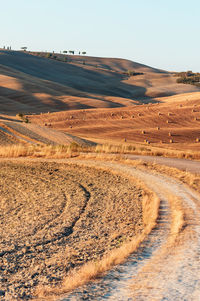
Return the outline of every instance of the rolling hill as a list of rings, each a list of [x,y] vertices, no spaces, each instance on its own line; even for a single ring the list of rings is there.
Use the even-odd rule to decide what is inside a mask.
[[[8,51],[0,50],[0,112],[7,114],[16,114],[17,112],[30,113],[52,112],[64,110],[73,110],[95,108],[110,108],[131,106],[145,102],[155,102],[157,97],[161,97],[190,92],[200,91],[200,88],[189,85],[177,84],[176,79],[171,73],[153,68],[127,60],[122,59],[73,56],[67,56],[69,62],[64,62],[53,59],[46,58],[46,53],[29,53],[17,51]],[[133,70],[142,74],[130,77],[125,73],[129,70]],[[58,58],[61,60],[65,57],[59,53]]]

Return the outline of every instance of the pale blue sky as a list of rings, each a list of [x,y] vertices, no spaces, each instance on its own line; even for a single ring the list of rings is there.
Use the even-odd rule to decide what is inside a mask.
[[[19,49],[22,46],[28,46],[28,50],[45,51],[75,50],[87,51],[88,55],[94,56],[119,57],[128,59],[156,67],[168,70],[187,70],[200,71],[200,0],[81,0],[0,0],[0,47],[10,45],[15,49]]]

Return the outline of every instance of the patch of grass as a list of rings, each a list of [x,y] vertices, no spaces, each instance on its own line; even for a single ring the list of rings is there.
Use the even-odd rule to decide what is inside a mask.
[[[35,157],[54,158],[64,158],[71,157],[72,153],[70,145],[69,146],[57,145],[35,145],[15,144],[17,145],[1,146],[0,147],[0,157],[7,158],[28,157]]]

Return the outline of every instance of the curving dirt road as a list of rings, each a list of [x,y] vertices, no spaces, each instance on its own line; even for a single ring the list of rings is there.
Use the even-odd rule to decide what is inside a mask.
[[[191,173],[200,174],[200,161],[191,160],[187,159],[171,158],[158,156],[154,156],[136,155],[128,154],[124,155],[120,154],[121,158],[132,160],[141,160],[144,162],[157,163],[155,164],[164,165],[170,167],[174,167],[184,171],[191,172]],[[107,159],[111,159],[116,158],[116,154],[103,154],[103,156]],[[93,157],[95,158],[97,154],[95,153],[91,154],[90,152],[89,157],[95,156]],[[85,156],[87,155],[83,153],[84,157]]]
[[[49,163],[53,161],[57,164],[49,167],[46,171],[45,177],[41,177],[41,184],[44,185],[48,195],[47,176],[51,179],[52,171],[56,181],[58,181],[58,172],[57,167],[58,163],[67,163],[79,165],[81,170],[87,171],[86,176],[88,177],[92,167],[113,171],[120,176],[121,189],[118,187],[117,195],[123,187],[123,178],[137,177],[159,196],[161,200],[160,211],[158,226],[149,236],[136,253],[132,254],[124,264],[118,266],[106,275],[102,279],[84,286],[74,291],[70,294],[59,299],[63,301],[72,300],[139,300],[150,301],[165,300],[169,301],[174,300],[199,301],[200,289],[200,196],[194,191],[180,182],[164,175],[147,170],[141,170],[129,165],[125,164],[107,162],[91,160],[67,160],[63,159],[57,160],[45,159],[18,159],[13,161],[23,162],[27,161]],[[178,197],[181,201],[186,224],[183,230],[174,237],[172,230],[172,214],[171,203]],[[26,249],[26,243],[22,241],[23,248],[14,246],[14,252],[18,256],[22,256],[27,260],[32,260],[31,253],[42,255],[41,251],[38,245],[34,245],[33,249]],[[59,234],[63,235],[61,238],[64,243],[64,237],[68,237],[64,231],[65,227],[65,219],[61,220],[61,227],[60,222],[55,224],[55,237],[57,238]],[[101,175],[101,186],[106,188],[108,194],[111,191],[107,187],[112,184],[109,180],[110,175],[106,173]],[[84,203],[88,198],[87,192],[79,184],[75,190],[79,189],[81,201],[83,197],[83,211],[84,209]],[[65,185],[64,168],[63,166],[59,178],[63,186],[58,185],[58,188],[66,189]],[[9,271],[15,270],[19,268],[19,272],[23,271],[16,257],[16,266],[10,266]],[[62,208],[62,199],[57,188],[52,186],[58,199],[60,199],[60,205]],[[40,164],[34,169],[30,169],[31,174],[40,173]],[[52,235],[48,228],[44,226],[44,238]],[[53,244],[50,250],[47,243],[47,247],[43,246],[47,254],[57,246]],[[13,254],[7,252],[1,256],[8,255],[7,265],[13,263],[9,261]],[[21,183],[19,178],[19,183],[28,191],[28,180],[24,182],[26,186]],[[47,196],[46,217],[52,208],[49,208]],[[73,186],[71,200],[77,201],[77,197],[73,193]],[[98,191],[98,185],[94,190],[94,198]],[[116,178],[115,188],[117,188],[119,179],[120,178]],[[41,185],[39,192],[42,197],[43,189]],[[20,199],[25,200],[28,198],[22,194]],[[81,231],[77,228],[76,240]],[[118,226],[121,226],[120,217],[117,222]],[[85,223],[88,219],[88,215],[85,215]],[[7,193],[5,188],[5,201],[7,197]],[[6,220],[8,227],[12,224]],[[103,196],[102,201],[106,196],[106,190]],[[51,278],[51,267],[48,272]],[[89,182],[85,186],[90,189]],[[29,222],[29,216],[27,216],[27,226]],[[102,227],[97,225],[96,231]],[[35,198],[39,195],[36,190]],[[77,178],[80,182],[80,173]],[[15,205],[15,199],[13,194],[13,201]],[[8,170],[6,166],[5,176]],[[91,202],[91,210],[94,207]],[[102,212],[98,206],[98,212]],[[91,215],[91,221],[95,218]],[[53,219],[49,224],[54,223]],[[33,275],[29,274],[32,280]],[[18,279],[14,278],[17,284]],[[67,195],[72,192],[67,191]],[[79,169],[76,168],[76,174]],[[35,277],[39,276],[37,272]],[[19,208],[16,207],[17,213]],[[91,173],[90,177],[94,177]],[[52,270],[54,274],[56,270]],[[16,222],[18,222],[17,215]]]
[[[174,167],[184,171],[188,171],[188,172],[200,174],[200,161],[189,160],[185,159],[171,158],[154,156],[150,156],[134,155],[126,155],[127,158],[133,160],[142,160],[142,161],[154,163],[164,165],[171,167]]]
[[[125,264],[119,266],[112,270],[100,281],[85,286],[79,289],[62,299],[63,301],[72,300],[170,300],[189,300],[198,301],[200,294],[200,210],[200,199],[199,195],[179,182],[169,177],[158,174],[154,174],[138,170],[132,167],[121,164],[105,163],[100,163],[101,166],[108,167],[113,169],[121,173],[139,177],[144,182],[161,198],[160,219],[158,226],[152,233],[137,253],[132,255]],[[173,196],[182,200],[185,211],[185,216],[187,224],[184,230],[178,236],[178,242],[170,243],[170,218],[169,197]],[[100,164],[95,162],[83,162],[83,164],[95,165]]]

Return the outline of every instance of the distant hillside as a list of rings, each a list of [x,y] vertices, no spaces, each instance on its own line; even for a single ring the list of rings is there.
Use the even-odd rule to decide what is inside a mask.
[[[155,102],[154,98],[188,92],[200,91],[200,88],[176,83],[176,79],[170,73],[127,60],[111,58],[99,58],[83,56],[64,56],[60,54],[56,54],[59,60],[47,58],[47,53],[34,53],[30,54],[25,52],[11,51],[0,50],[0,112],[16,114],[18,112],[22,112],[26,113],[33,112],[38,113],[51,111],[72,110],[91,108],[109,108],[126,106],[130,106],[136,103],[149,102]],[[127,76],[127,70],[143,74],[135,76]],[[64,62],[64,58],[67,58],[67,62]]]

